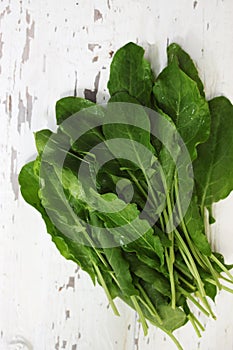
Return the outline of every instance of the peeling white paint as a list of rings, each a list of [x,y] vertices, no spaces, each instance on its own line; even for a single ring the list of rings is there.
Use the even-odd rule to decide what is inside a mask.
[[[35,22],[33,21],[30,27],[26,29],[26,41],[23,52],[22,57],[22,63],[24,63],[29,59],[30,47],[30,40],[34,38],[35,26]]]
[[[98,21],[99,20],[103,20],[103,16],[99,9],[94,9],[94,22]]]
[[[19,191],[18,179],[17,166],[17,152],[12,146],[11,151],[11,170],[10,179],[12,187],[12,188],[14,195],[14,199],[16,200],[18,199]]]
[[[3,51],[3,45],[4,43],[2,39],[2,33],[0,33],[0,59],[1,59],[3,54],[2,49]]]
[[[29,124],[29,127],[31,127],[32,111],[33,103],[32,98],[32,94],[31,96],[28,90],[28,87],[26,87],[26,119]]]
[[[1,67],[0,102],[0,116],[1,120],[0,137],[1,164],[0,171],[0,213],[1,217],[0,254],[0,350],[51,350],[55,349],[76,350],[129,350],[170,350],[175,349],[170,340],[156,328],[150,327],[148,338],[144,336],[134,311],[116,299],[121,314],[121,318],[113,316],[103,291],[99,286],[94,287],[88,276],[73,263],[60,256],[46,231],[40,215],[23,201],[20,194],[17,179],[19,171],[23,164],[35,156],[33,131],[45,128],[55,129],[55,101],[66,95],[87,96],[102,103],[107,94],[107,85],[111,56],[122,45],[131,40],[143,45],[156,73],[160,73],[166,62],[166,43],[176,41],[188,51],[197,63],[202,78],[205,82],[207,96],[226,95],[233,101],[232,38],[233,1],[229,0],[212,2],[177,0],[173,1],[167,0],[98,0],[93,3],[89,1],[21,1],[4,0],[0,2],[0,60]],[[216,302],[217,321],[202,319],[207,328],[205,336],[198,341],[189,326],[178,331],[177,336],[187,350],[204,350],[231,349],[233,345],[233,317],[229,311],[233,308],[233,296],[222,292]],[[233,262],[232,223],[232,197],[216,206],[217,224],[212,228],[211,239],[217,250],[225,254],[228,263]]]
[[[17,128],[19,133],[21,132],[21,127],[24,122],[25,124],[26,116],[26,108],[24,104],[23,99],[21,97],[21,93],[19,93],[18,106],[18,121],[17,125],[18,124]]]
[[[75,289],[75,278],[73,277],[69,277],[69,280],[66,286],[66,289],[71,288]]]

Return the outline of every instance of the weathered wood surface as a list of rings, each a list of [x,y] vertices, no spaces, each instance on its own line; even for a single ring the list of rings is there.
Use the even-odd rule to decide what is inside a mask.
[[[207,96],[211,97],[217,94],[224,94],[233,101],[233,71],[232,67],[233,47],[233,4],[232,0],[189,1],[185,0],[95,0],[68,0],[64,1],[46,0],[0,0],[0,141],[1,157],[0,184],[1,188],[0,197],[1,228],[0,243],[0,349],[20,350],[79,350],[129,350],[172,350],[175,346],[159,331],[151,327],[148,338],[144,338],[134,312],[118,301],[121,318],[115,317],[109,307],[101,287],[94,287],[86,275],[73,263],[62,258],[52,244],[38,213],[26,204],[20,196],[17,178],[21,166],[35,155],[33,131],[43,128],[55,128],[54,104],[56,100],[67,95],[84,95],[84,89],[94,90],[100,103],[108,97],[106,86],[111,58],[114,51],[128,41],[134,41],[144,46],[156,72],[161,70],[166,60],[165,51],[167,42],[175,41],[181,44],[197,62],[200,74],[205,83]],[[218,321],[202,319],[208,326],[202,339],[198,340],[188,325],[176,333],[186,350],[213,350],[222,349],[229,350],[233,348],[233,296],[223,292],[217,298],[216,312]],[[225,254],[228,262],[233,261],[232,217],[233,196],[216,206],[217,224],[213,227],[212,240],[216,248]]]

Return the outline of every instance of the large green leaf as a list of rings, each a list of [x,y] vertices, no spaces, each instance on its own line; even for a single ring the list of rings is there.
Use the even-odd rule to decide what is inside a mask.
[[[175,60],[178,64],[181,70],[183,70],[192,80],[196,82],[201,95],[205,97],[203,83],[199,77],[198,72],[191,58],[178,44],[174,43],[170,44],[167,49],[168,62],[169,64]]]
[[[94,103],[90,101],[83,98],[70,96],[61,99],[56,102],[56,118],[58,126],[60,124],[69,117],[74,114],[86,108],[88,108],[95,105]]]
[[[22,169],[19,175],[19,181],[21,188],[21,192],[25,200],[26,201],[40,212],[45,222],[48,233],[52,236],[52,239],[58,249],[63,256],[67,259],[75,261],[80,267],[90,275],[91,279],[95,282],[95,274],[92,263],[94,262],[98,262],[98,258],[93,250],[89,247],[81,245],[65,236],[54,226],[42,204],[38,194],[40,188],[39,179],[38,175],[35,172],[35,160],[25,165]],[[30,183],[30,186],[27,184]]]
[[[158,161],[155,150],[151,143],[150,130],[151,126],[149,117],[143,107],[136,105],[126,103],[114,104],[110,103],[108,107],[108,114],[114,119],[118,118],[119,123],[113,123],[103,125],[103,132],[106,139],[106,143],[113,157],[118,159],[122,169],[126,170],[137,187],[143,199],[147,199],[152,211],[155,215],[161,212],[164,205],[165,197],[160,164]],[[140,183],[140,179],[135,177],[135,170],[140,169],[144,177],[143,183]],[[125,164],[126,160],[129,163]]]
[[[103,113],[103,109],[92,102],[88,100],[82,98],[76,97],[64,97],[56,103],[56,114],[57,124],[60,125],[58,132],[60,135],[59,143],[62,142],[63,137],[63,133],[70,137],[70,144],[72,149],[78,153],[88,152],[94,146],[103,141],[103,136],[101,132],[101,127],[98,126],[94,127],[96,119],[101,117]],[[85,128],[86,132],[81,132],[81,135],[79,134],[80,130],[84,130]]]
[[[173,62],[167,66],[158,77],[154,85],[153,91],[158,107],[170,117],[172,118],[190,154],[191,160],[195,159],[197,155],[196,150],[197,145],[206,141],[209,136],[210,130],[210,117],[208,105],[205,99],[201,96],[196,83],[181,70],[176,62]]]
[[[131,96],[135,98],[143,105],[150,106],[151,104],[151,96],[153,80],[153,76],[149,62],[144,58],[144,49],[141,47],[131,42],[127,44],[120,49],[116,52],[112,61],[111,65],[109,82],[108,83],[108,88],[111,96],[117,93],[122,92],[127,92]]]
[[[211,113],[211,133],[207,142],[198,146],[198,157],[194,164],[194,173],[197,187],[199,202],[202,208],[227,197],[233,188],[233,107],[230,101],[226,98],[221,96],[213,99],[209,102],[210,111]]]

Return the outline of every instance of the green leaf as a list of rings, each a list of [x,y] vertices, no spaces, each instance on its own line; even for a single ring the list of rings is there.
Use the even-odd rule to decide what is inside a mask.
[[[197,204],[197,198],[193,196],[190,203],[189,207],[185,215],[184,220],[185,223],[191,238],[194,243],[199,250],[201,252],[205,255],[210,256],[211,254],[211,248],[209,243],[205,234],[205,230],[204,223]]]
[[[216,286],[206,281],[204,281],[204,288],[207,296],[209,296],[214,302],[215,300],[215,298],[217,294],[217,290]]]
[[[162,72],[158,77],[154,85],[153,92],[155,97],[156,103],[161,110],[172,118],[190,154],[191,160],[195,159],[197,155],[196,150],[197,145],[206,141],[209,136],[210,128],[210,118],[208,104],[200,94],[196,83],[185,74],[178,66],[176,62],[172,62]]]
[[[134,295],[138,295],[138,291],[136,289],[133,284],[132,278],[129,269],[129,264],[126,259],[124,259],[121,247],[105,248],[111,245],[113,241],[110,233],[106,231],[100,231],[98,227],[103,227],[103,222],[101,222],[96,214],[92,212],[90,215],[90,220],[92,227],[92,232],[94,236],[98,238],[99,243],[103,246],[103,250],[106,257],[115,274],[116,279],[123,294],[130,296]]]
[[[145,241],[144,235],[152,230],[149,223],[145,220],[140,219],[139,214],[137,207],[134,203],[130,204],[126,204],[122,201],[116,197],[116,195],[110,193],[108,194],[98,196],[93,194],[93,198],[95,195],[98,201],[92,203],[92,207],[101,207],[103,211],[96,211],[96,215],[105,223],[105,227],[110,231],[115,238],[116,242],[121,245],[130,244],[129,242],[139,242],[140,240]],[[159,254],[161,254],[160,246],[158,249],[158,243],[156,240],[157,246],[155,243],[152,247],[151,243],[146,242],[144,243],[150,245],[153,250],[157,247]]]
[[[199,267],[199,272],[201,277],[204,284],[204,288],[207,296],[208,296],[214,301],[217,294],[217,289],[216,285],[213,284],[208,282],[207,280],[210,279],[212,279],[212,275],[204,270],[200,268]],[[214,269],[217,271],[218,271],[218,269]],[[220,270],[219,272],[221,272]]]
[[[154,226],[154,230],[156,234],[157,234],[160,239],[161,243],[163,247],[171,247],[172,244],[167,235],[167,234],[162,231],[156,226]]]
[[[215,252],[213,253],[218,260],[229,270],[231,270],[233,268],[233,264],[226,264],[224,259],[223,255],[217,252]],[[224,271],[223,270],[220,266],[219,268],[219,265],[214,262],[212,262],[213,265],[216,271],[220,273]]]
[[[211,114],[211,133],[209,138],[206,143],[198,146],[198,157],[194,164],[194,174],[197,185],[197,190],[199,202],[203,210],[204,206],[208,206],[215,202],[216,202],[227,197],[233,188],[233,107],[231,103],[227,98],[221,96],[213,99],[209,103],[210,110]]]
[[[122,251],[120,247],[116,247],[112,248],[105,248],[104,251],[109,263],[113,269],[114,272],[117,280],[121,289],[124,294],[130,296],[134,295],[138,295],[138,292],[134,286],[132,282],[132,278],[130,274],[129,267],[129,265],[122,255]]]
[[[34,134],[35,138],[36,145],[38,153],[41,154],[43,151],[45,147],[45,146],[49,139],[52,134],[52,131],[48,130],[49,129],[44,129],[39,131]]]
[[[153,229],[149,229],[147,232],[138,239],[128,244],[123,246],[123,249],[128,252],[135,252],[139,260],[140,260],[150,267],[166,274],[166,271],[164,267],[163,269],[164,259],[164,249],[162,245],[161,241],[158,236],[154,235]],[[159,264],[158,258],[160,259],[160,263]]]
[[[155,154],[155,150],[150,141],[150,121],[149,117],[143,108],[136,105],[127,104],[123,103],[113,107],[110,102],[108,112],[113,116],[119,120],[119,123],[109,124],[105,124],[103,127],[103,131],[105,138],[110,141],[106,141],[106,143],[113,156],[118,159],[121,165],[128,173],[138,189],[143,199],[148,199],[148,203],[151,207],[151,211],[155,214],[160,213],[165,201],[165,197],[163,183],[161,179],[161,167]],[[140,169],[145,179],[142,184],[139,179],[135,177],[135,170],[137,170]],[[125,167],[125,160],[127,160],[127,164]]]
[[[172,43],[172,44],[168,46],[167,51],[168,60],[168,64],[172,63],[173,61],[177,62],[181,70],[189,76],[192,80],[196,82],[201,95],[204,97],[205,96],[204,91],[203,83],[199,77],[198,72],[191,58],[178,44],[174,43]]]
[[[45,222],[48,233],[52,236],[52,240],[56,245],[61,254],[67,259],[75,261],[81,268],[89,274],[93,282],[95,281],[95,275],[93,267],[91,262],[99,262],[97,257],[90,247],[81,246],[71,240],[67,237],[64,237],[60,231],[54,226],[45,210],[42,205],[39,197],[38,192],[40,188],[39,179],[35,172],[35,161],[32,161],[24,166],[21,171],[19,175],[19,181],[21,188],[21,192],[26,202],[27,202],[38,210],[41,214]],[[30,186],[27,184],[30,183]]]
[[[176,329],[181,327],[182,326],[187,322],[187,318],[185,313],[179,308],[172,309],[172,308],[168,303],[165,297],[155,289],[155,284],[151,285],[151,284],[146,282],[142,282],[142,285],[147,294],[154,305],[158,313],[162,320],[162,326],[160,326],[156,321],[154,317],[153,319],[144,307],[143,309],[145,316],[146,314],[147,319],[151,321],[152,324],[154,324],[164,330],[172,332]]]
[[[106,139],[119,138],[133,140],[139,143],[145,147],[152,152],[154,152],[154,149],[150,142],[150,121],[149,117],[143,107],[136,105],[129,104],[121,102],[123,103],[111,105],[111,102],[108,106],[109,120],[113,119],[115,124],[107,124],[103,125],[103,132]],[[115,123],[115,120],[119,120],[119,123]]]
[[[168,280],[160,273],[156,271],[141,263],[142,264],[138,264],[138,266],[132,266],[132,269],[135,275],[139,277],[145,281],[153,285],[155,289],[163,295],[168,297],[170,298],[171,297],[170,284]]]
[[[177,308],[173,309],[171,306],[167,305],[160,305],[162,306],[158,307],[158,312],[163,322],[163,328],[164,328],[169,331],[173,332],[174,330],[179,328],[183,326],[187,321],[187,319],[186,315],[181,309]]]
[[[88,108],[95,105],[94,103],[88,100],[79,97],[75,97],[71,96],[70,97],[66,97],[61,99],[56,102],[56,116],[57,124],[59,125],[65,120],[74,114],[86,108]]]
[[[157,309],[159,305],[168,305],[169,299],[170,298],[164,295],[164,294],[159,292],[156,288],[156,285],[152,283],[152,284],[143,280],[141,280],[140,283],[148,296],[155,307]]]
[[[141,47],[133,43],[128,43],[116,52],[112,61],[110,71],[110,76],[108,84],[108,88],[111,96],[115,95],[116,93],[123,92],[127,92],[131,96],[135,98],[143,105],[150,106],[151,104],[151,94],[152,90],[153,76],[149,62],[144,59],[144,49]]]
[[[140,103],[137,99],[130,95],[129,94],[128,92],[124,91],[120,92],[116,92],[109,100],[109,102],[115,102],[113,103],[120,102],[131,103],[136,104],[140,104]]]
[[[68,200],[65,195],[62,183],[61,175],[55,167],[49,164],[44,162],[43,165],[43,170],[41,174],[43,181],[39,193],[41,200],[42,205],[46,210],[49,216],[53,221],[58,229],[66,236],[70,239],[83,244],[89,244],[88,234],[79,217],[75,213],[70,205]],[[76,198],[76,200],[81,207],[84,205],[82,199]],[[62,172],[64,177],[65,168],[64,168]]]
[[[92,248],[86,246],[80,245],[77,243],[62,235],[54,236],[53,234],[52,239],[55,244],[57,248],[60,252],[66,259],[71,260],[78,264],[82,270],[87,272],[90,276],[94,284],[95,283],[96,276],[95,278],[95,272],[93,267],[93,263],[97,263],[100,264],[100,262],[97,256]]]
[[[25,201],[34,207],[38,210],[40,209],[41,205],[41,203],[38,195],[39,187],[39,178],[35,173],[34,169],[35,161],[31,161],[24,166],[23,167],[20,172],[19,177],[19,181],[21,192],[22,195]]]

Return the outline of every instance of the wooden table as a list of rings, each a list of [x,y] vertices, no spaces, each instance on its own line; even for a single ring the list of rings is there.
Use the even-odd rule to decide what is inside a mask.
[[[56,0],[0,0],[0,141],[1,157],[0,180],[0,224],[1,228],[0,243],[0,350],[7,350],[163,350],[171,350],[176,348],[159,330],[151,327],[147,339],[143,335],[134,312],[117,300],[121,315],[120,319],[113,315],[102,289],[93,286],[89,278],[73,263],[60,256],[46,231],[39,214],[23,200],[20,194],[17,177],[22,165],[35,156],[33,132],[43,128],[55,129],[55,101],[64,96],[73,95],[84,96],[84,89],[96,90],[98,103],[108,99],[107,82],[112,54],[129,40],[141,44],[146,50],[146,55],[152,63],[153,68],[157,74],[166,63],[166,44],[175,41],[191,54],[197,65],[205,85],[208,98],[222,94],[233,100],[233,0],[143,0]],[[233,296],[221,291],[214,308],[218,318],[216,322],[210,319],[202,318],[207,327],[202,339],[197,339],[191,327],[186,326],[175,333],[186,350],[229,350],[233,348]],[[215,206],[216,222],[211,237],[212,245],[226,256],[227,262],[233,262],[233,196]]]

